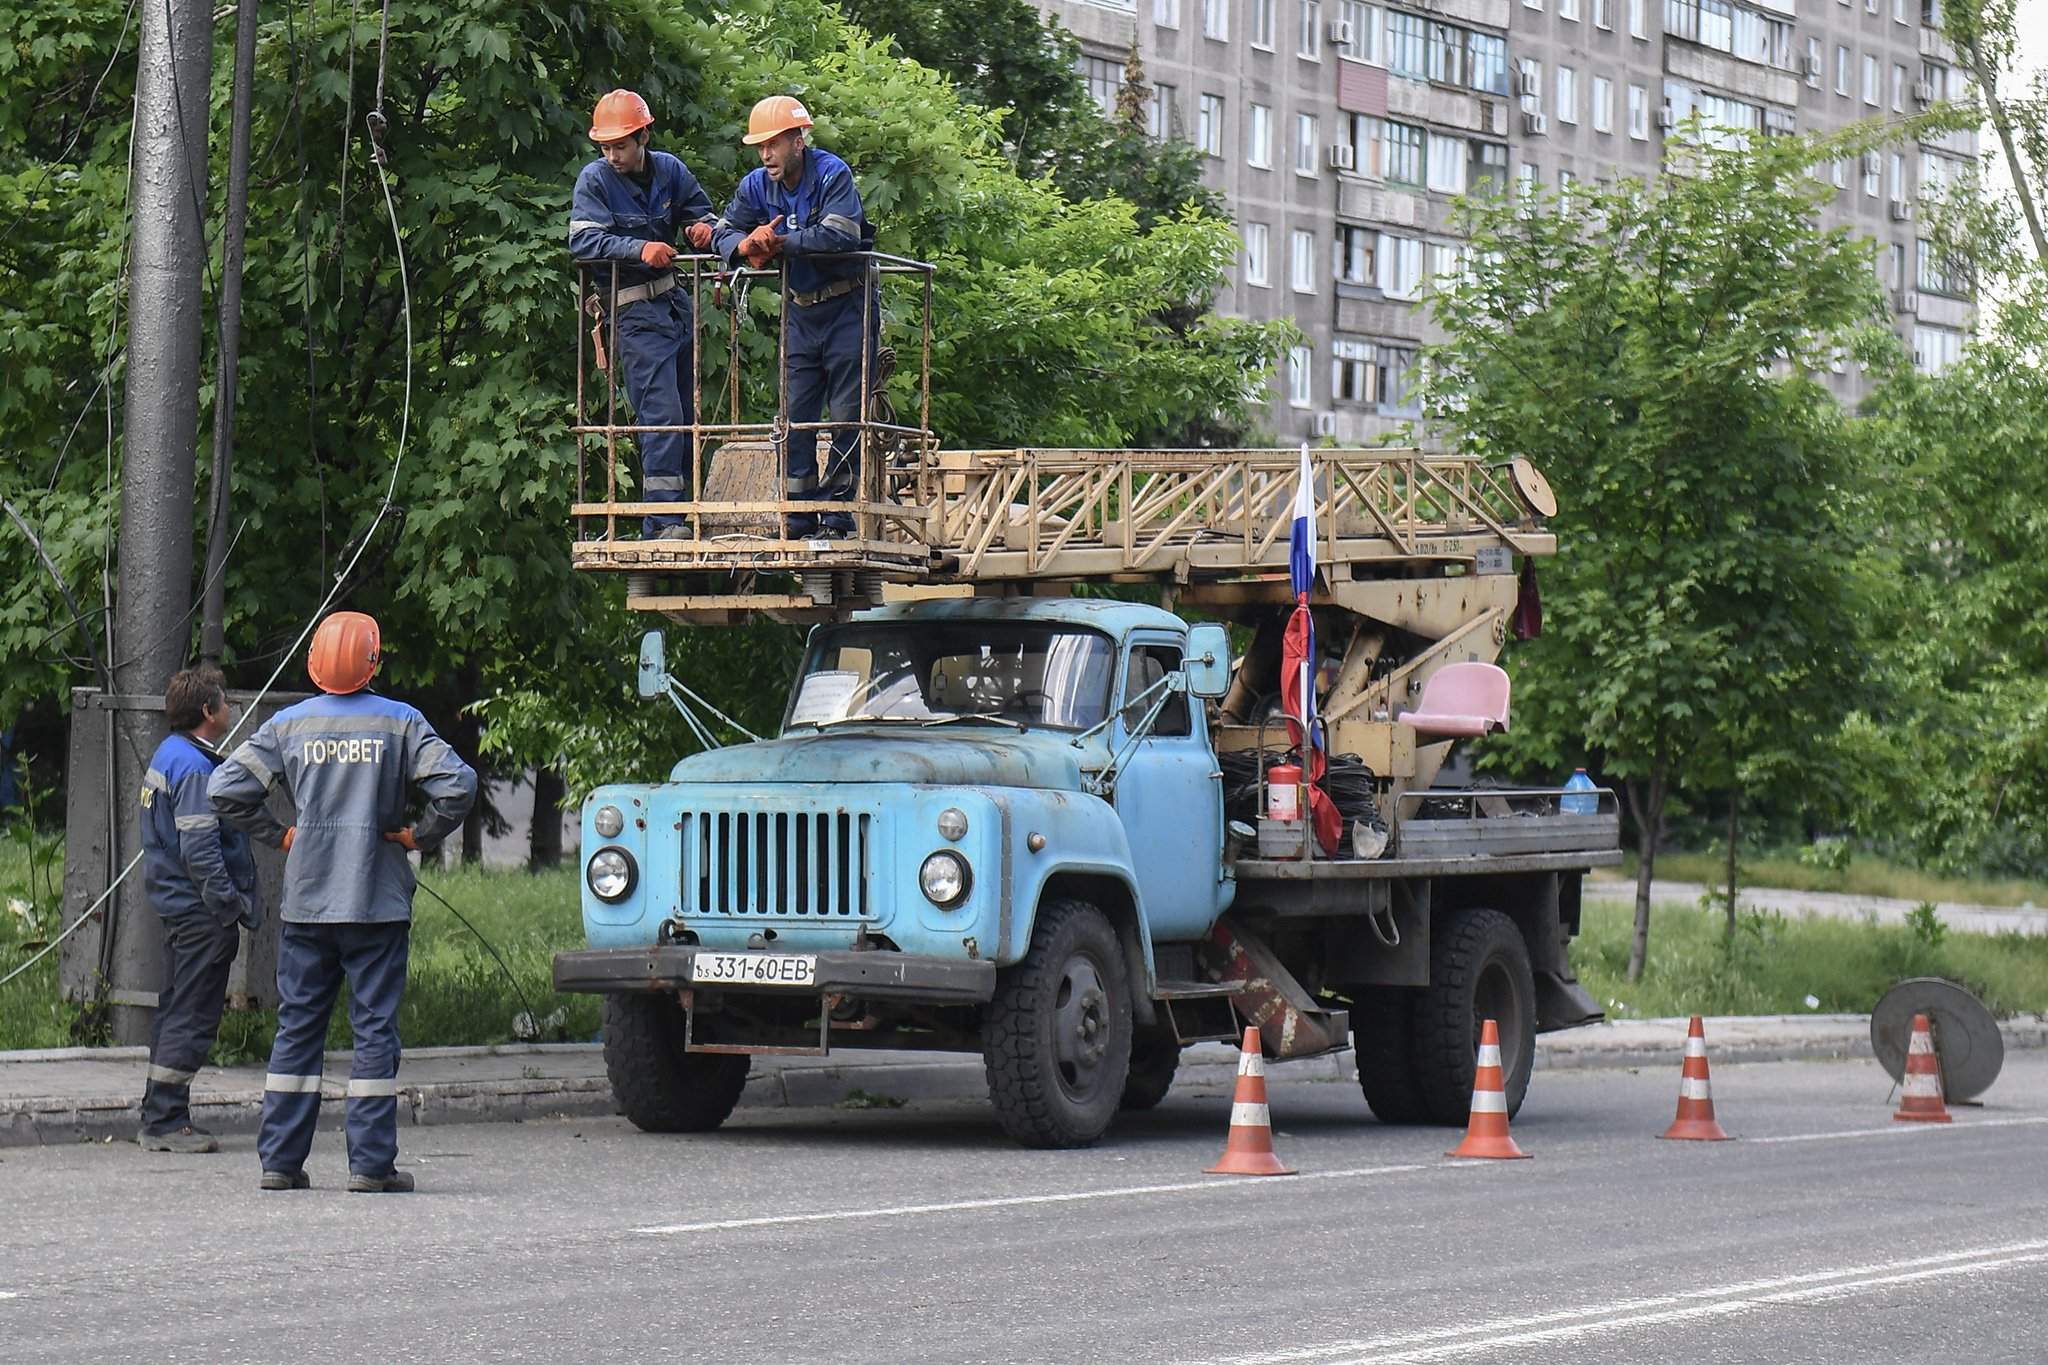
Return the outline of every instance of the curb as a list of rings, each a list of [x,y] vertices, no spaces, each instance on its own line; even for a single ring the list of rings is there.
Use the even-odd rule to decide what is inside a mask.
[[[988,1085],[978,1056],[925,1062],[855,1061],[776,1066],[751,1073],[738,1104],[744,1109],[896,1107],[904,1102],[985,1098]],[[618,1112],[607,1077],[594,1075],[432,1081],[401,1087],[401,1127],[610,1116]],[[134,1140],[139,1123],[139,1102],[130,1098],[29,1097],[0,1100],[0,1148]],[[1648,1034],[1639,1045],[1603,1037],[1594,1029],[1564,1031],[1537,1039],[1535,1068],[1550,1071],[1621,1069],[1667,1066],[1680,1054],[1684,1020],[1641,1020],[1618,1026]],[[1710,1043],[1716,1065],[1871,1057],[1867,1019],[1852,1017],[1799,1020],[1803,1024],[1838,1025],[1804,1037],[1744,1038],[1732,1027]],[[197,1124],[219,1134],[251,1134],[258,1128],[263,1091],[245,1087],[195,1094],[191,1108]],[[1221,1088],[1235,1083],[1239,1049],[1225,1043],[1205,1043],[1184,1052],[1176,1085]],[[414,1060],[530,1055],[599,1058],[597,1044],[533,1044],[408,1050]],[[1349,1049],[1284,1065],[1273,1074],[1287,1080],[1355,1083],[1355,1067]],[[2048,1016],[2025,1016],[2000,1023],[2007,1050],[2048,1048]],[[0,1054],[0,1061],[133,1060],[147,1049],[55,1049],[42,1053]],[[323,1105],[321,1128],[339,1129],[344,1111],[339,1102]],[[342,1101],[346,1084],[338,1081],[323,1088],[323,1100]],[[329,1058],[346,1062],[349,1053],[332,1053]]]

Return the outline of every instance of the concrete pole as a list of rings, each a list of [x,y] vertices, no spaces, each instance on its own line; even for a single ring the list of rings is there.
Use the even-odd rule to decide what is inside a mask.
[[[253,64],[257,30],[257,0],[238,0],[230,155],[218,312],[216,377],[212,451],[211,499],[202,607],[201,658],[219,664],[224,654],[224,566],[229,540],[230,492],[238,379],[239,331],[248,191]]]
[[[189,635],[180,625],[191,607],[193,502],[205,249],[203,221],[208,155],[211,19],[207,0],[142,0],[130,193],[133,222],[129,280],[115,660],[115,688],[124,695],[159,695],[186,658]],[[148,1042],[152,997],[161,977],[161,933],[136,875],[124,883],[115,910],[109,977],[112,1037],[116,1043]],[[119,818],[117,866],[138,848],[136,795],[150,754],[165,732],[160,711],[119,712],[114,806]]]

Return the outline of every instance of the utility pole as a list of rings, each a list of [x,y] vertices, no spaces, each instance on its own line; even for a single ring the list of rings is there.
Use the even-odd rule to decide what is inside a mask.
[[[113,652],[116,690],[130,696],[159,696],[186,657],[192,582],[192,521],[200,364],[211,59],[211,15],[207,0],[146,0],[141,6],[131,187],[133,222],[129,281],[118,582]],[[108,961],[112,1032],[116,1043],[147,1042],[162,947],[138,877],[124,883],[106,932],[113,936]],[[148,756],[165,732],[160,712],[117,711],[116,780],[112,804],[119,826],[117,856],[121,864],[139,847],[136,800]]]
[[[238,381],[239,331],[248,191],[253,64],[256,41],[258,0],[238,0],[229,170],[218,312],[216,377],[212,451],[211,499],[202,608],[201,658],[218,665],[224,654],[225,562],[229,542],[230,494]]]

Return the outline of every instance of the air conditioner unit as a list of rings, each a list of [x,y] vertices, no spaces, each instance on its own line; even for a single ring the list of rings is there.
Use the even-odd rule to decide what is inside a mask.
[[[1520,96],[1534,96],[1540,94],[1540,84],[1539,79],[1535,73],[1527,70],[1521,70],[1517,76],[1516,92]]]
[[[1523,116],[1523,126],[1525,134],[1532,136],[1543,136],[1547,134],[1547,116],[1539,112],[1526,112]]]
[[[1335,45],[1345,47],[1351,46],[1354,41],[1354,26],[1352,21],[1345,19],[1336,19],[1329,22],[1327,29],[1328,40]]]
[[[1656,112],[1656,124],[1659,129],[1668,130],[1675,128],[1678,120],[1675,111],[1668,105],[1663,105]]]
[[[1316,413],[1313,420],[1313,431],[1315,436],[1320,437],[1334,436],[1336,427],[1336,413],[1328,411]]]
[[[1917,105],[1924,107],[1932,103],[1934,98],[1933,84],[1926,80],[1920,80],[1914,84],[1912,91],[1913,99]]]
[[[1335,143],[1328,146],[1326,156],[1329,167],[1336,170],[1345,171],[1353,170],[1355,165],[1355,149],[1350,143]]]
[[[1804,60],[1804,73],[1811,80],[1816,80],[1822,75],[1822,61],[1816,56],[1807,56]]]
[[[1913,214],[1913,204],[1908,201],[1895,199],[1890,202],[1890,217],[1892,221],[1899,222],[1911,221]]]
[[[1901,313],[1916,314],[1919,309],[1920,300],[1917,292],[1913,290],[1900,290],[1895,293],[1895,310]]]

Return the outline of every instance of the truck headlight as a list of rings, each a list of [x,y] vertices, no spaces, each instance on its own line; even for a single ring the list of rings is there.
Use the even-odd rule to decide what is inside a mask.
[[[619,836],[624,826],[624,814],[617,806],[605,805],[596,812],[593,821],[595,832],[602,838],[610,839]]]
[[[624,850],[613,846],[598,850],[589,860],[586,869],[586,880],[592,892],[602,900],[609,902],[619,901],[631,893],[637,880],[637,869],[633,858]]]
[[[949,908],[963,901],[972,885],[968,863],[961,855],[949,850],[940,850],[929,855],[920,867],[919,882],[922,891],[933,904],[942,908]]]

